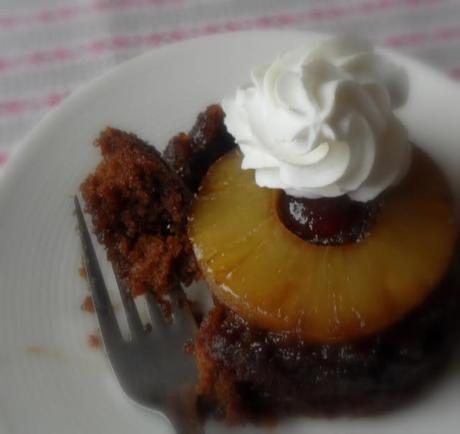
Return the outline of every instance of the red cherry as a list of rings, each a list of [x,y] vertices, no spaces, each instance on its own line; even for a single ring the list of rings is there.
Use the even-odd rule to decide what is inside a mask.
[[[290,230],[302,239],[316,244],[329,245],[341,245],[360,241],[366,237],[375,221],[378,210],[381,205],[381,199],[376,199],[367,203],[353,201],[347,195],[334,198],[308,199],[290,196],[282,192],[278,204],[278,213],[283,224]]]

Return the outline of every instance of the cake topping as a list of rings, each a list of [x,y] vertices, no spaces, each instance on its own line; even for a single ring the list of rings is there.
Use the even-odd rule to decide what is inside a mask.
[[[254,169],[257,185],[264,187],[284,189],[289,195],[305,198],[335,197],[347,194],[353,200],[365,202],[373,199],[390,186],[397,184],[407,171],[411,157],[411,147],[406,130],[392,111],[405,103],[408,91],[408,79],[405,71],[375,52],[369,42],[358,38],[337,36],[322,40],[313,46],[292,51],[279,56],[272,64],[254,68],[251,75],[252,84],[239,88],[233,98],[225,99],[222,104],[226,114],[225,123],[228,130],[234,137],[244,156],[242,169]]]
[[[457,227],[454,204],[445,178],[432,160],[421,151],[414,148],[412,163],[408,174],[400,184],[386,193],[375,222],[372,208],[379,205],[379,200],[362,203],[343,198],[283,202],[283,191],[257,187],[252,171],[241,170],[242,154],[234,150],[221,158],[210,168],[193,203],[188,231],[201,270],[215,298],[256,326],[266,330],[289,332],[311,342],[343,342],[362,338],[384,330],[397,322],[427,298],[441,281],[451,262],[457,240]],[[286,204],[297,207],[291,214],[296,220],[287,228],[280,214]],[[366,221],[372,225],[371,234],[360,242],[341,237],[364,236],[367,229]],[[321,239],[327,239],[329,246],[323,247]],[[330,247],[330,238],[335,245]]]
[[[359,202],[351,200],[347,195],[335,198],[329,198],[309,199],[290,196],[282,192],[279,196],[277,204],[277,211],[281,222],[292,232],[304,240],[318,245],[337,246],[363,241],[370,233],[376,221],[383,202],[379,198],[366,202]]]

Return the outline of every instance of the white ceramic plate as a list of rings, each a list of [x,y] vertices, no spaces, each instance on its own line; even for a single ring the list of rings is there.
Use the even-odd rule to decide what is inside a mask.
[[[161,148],[174,133],[189,128],[200,110],[234,91],[236,85],[246,81],[249,67],[270,60],[277,52],[309,42],[315,35],[295,32],[253,32],[199,39],[160,49],[128,63],[88,85],[70,97],[60,108],[45,119],[25,140],[6,169],[0,186],[0,433],[11,434],[97,433],[124,434],[171,432],[168,423],[159,415],[136,407],[123,396],[101,351],[90,349],[86,343],[87,334],[96,330],[95,318],[79,310],[87,285],[78,275],[80,249],[75,229],[71,197],[98,159],[98,152],[90,145],[101,129],[109,125],[132,131]],[[456,196],[460,198],[460,88],[440,74],[410,59],[394,56],[408,68],[411,79],[411,99],[402,114],[413,140],[433,154],[449,176],[455,188]],[[459,433],[460,365],[455,363],[449,372],[426,397],[409,407],[382,417],[353,419],[300,419],[288,421],[269,431],[273,433],[374,433]],[[212,423],[207,430],[212,433],[231,431]],[[237,431],[242,433],[265,432],[265,430],[247,427]]]

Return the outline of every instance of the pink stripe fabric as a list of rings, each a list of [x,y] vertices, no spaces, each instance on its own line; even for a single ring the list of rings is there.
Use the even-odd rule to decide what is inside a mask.
[[[65,5],[52,8],[46,8],[34,10],[20,14],[12,15],[0,15],[0,29],[11,29],[23,26],[51,24],[61,21],[66,21],[73,20],[85,15],[120,11],[124,11],[129,9],[146,7],[151,6],[163,6],[181,4],[185,0],[118,0],[114,1],[106,0],[100,0],[87,3],[72,5]]]
[[[455,68],[450,71],[451,76],[455,79],[456,79],[460,80],[460,67],[456,68]]]
[[[284,0],[280,1],[250,0],[25,0],[20,1],[0,0],[0,139],[0,166],[5,164],[9,151],[45,113],[55,107],[80,83],[102,72],[107,68],[143,52],[167,44],[199,36],[254,29],[302,29],[329,32],[348,32],[362,34],[376,42],[418,57],[432,64],[460,82],[460,0]]]
[[[445,27],[432,29],[424,32],[422,31],[404,34],[402,35],[395,35],[390,37],[386,40],[386,44],[393,48],[400,48],[406,46],[415,46],[433,43],[442,43],[454,41],[460,39],[460,25],[453,27]]]
[[[43,96],[26,99],[16,99],[4,101],[0,101],[0,117],[14,117],[22,115],[28,111],[33,111],[46,109],[50,109],[58,105],[69,93],[68,91],[66,92],[52,92]]]
[[[3,151],[0,150],[0,167],[6,164],[8,157],[7,152]]]
[[[73,62],[90,57],[95,57],[129,49],[154,47],[195,37],[220,33],[257,29],[266,29],[289,26],[332,19],[345,19],[360,16],[370,17],[382,11],[404,7],[415,8],[439,2],[441,0],[405,0],[401,1],[389,0],[360,2],[352,7],[335,6],[304,11],[300,11],[294,14],[288,12],[272,15],[263,15],[257,18],[234,20],[223,22],[209,23],[203,26],[194,28],[179,28],[171,31],[145,34],[123,35],[116,35],[108,39],[91,41],[79,46],[62,46],[47,50],[38,50],[16,56],[6,57],[0,57],[0,73],[19,68],[30,68],[50,64]],[[408,44],[414,45],[438,39],[443,40],[459,39],[460,35],[460,25],[456,28],[436,29],[431,33],[419,33],[393,36],[382,42],[396,48]]]
[[[155,47],[196,37],[221,33],[258,29],[267,29],[286,26],[295,23],[300,23],[304,20],[318,19],[318,15],[292,15],[283,14],[269,17],[264,16],[253,20],[234,20],[223,23],[209,24],[199,28],[179,29],[169,32],[140,35],[119,35],[106,40],[95,40],[80,46],[57,47],[51,50],[34,51],[17,57],[0,57],[0,74],[8,72],[17,68],[32,68],[78,61],[83,59],[94,58],[124,50]],[[394,35],[376,42],[397,49],[407,46],[414,47],[420,45],[455,41],[460,39],[460,25],[456,27],[428,29],[424,32],[417,32],[399,35]]]
[[[0,28],[4,28],[9,29],[21,26],[25,26],[33,24],[48,24],[60,21],[65,21],[75,19],[82,15],[112,11],[121,11],[133,8],[137,8],[149,6],[160,6],[180,4],[185,0],[100,0],[84,4],[76,5],[69,5],[53,8],[47,8],[41,9],[28,13],[13,15],[0,15]],[[356,9],[366,13],[382,10],[396,6],[401,5],[416,7],[422,4],[439,2],[441,0],[382,0],[377,2],[369,2],[358,5],[345,6],[337,5],[332,6],[323,11],[320,9],[311,12],[319,17],[335,17],[347,14]]]

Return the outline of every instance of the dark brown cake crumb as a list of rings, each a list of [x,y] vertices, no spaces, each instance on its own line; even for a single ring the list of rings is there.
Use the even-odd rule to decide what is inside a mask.
[[[78,271],[79,272],[79,276],[84,279],[88,278],[87,277],[87,274],[86,269],[82,266],[81,266]]]
[[[87,337],[87,343],[90,348],[94,348],[94,349],[102,347],[102,342],[101,337],[95,334],[89,334]]]
[[[94,313],[95,311],[94,303],[93,302],[92,297],[88,295],[89,296],[86,296],[82,304],[81,305],[81,310],[90,313]]]
[[[193,340],[188,340],[184,345],[184,352],[190,355],[193,355],[195,350],[195,348]]]
[[[195,350],[200,376],[198,390],[203,395],[209,412],[224,417],[230,423],[265,420],[266,416],[279,417],[291,414],[318,414],[332,416],[340,414],[366,414],[390,410],[412,398],[433,380],[447,361],[459,337],[459,278],[460,260],[458,255],[445,279],[425,302],[410,313],[401,321],[383,332],[355,342],[331,344],[312,344],[291,335],[262,330],[252,326],[243,318],[226,307],[218,304],[203,322],[199,330]]]
[[[213,162],[236,146],[233,138],[226,130],[223,120],[225,115],[222,109],[219,105],[211,105],[204,112],[200,113],[195,124],[188,134],[184,133],[180,133],[171,139],[164,153],[165,159],[193,192],[197,191],[202,179]]]
[[[63,359],[67,358],[65,354],[60,352],[60,351],[53,350],[40,346],[34,345],[30,345],[25,348],[26,353],[31,355],[38,356],[52,357],[54,358]]]
[[[125,280],[133,296],[153,290],[159,299],[181,283],[188,285],[200,275],[186,231],[187,214],[192,196],[182,181],[162,159],[159,153],[134,135],[109,127],[100,136],[96,143],[103,155],[103,160],[98,166],[94,174],[90,175],[82,185],[81,189],[86,205],[86,210],[91,214],[94,230],[99,240],[107,249],[108,257],[120,277]]]

